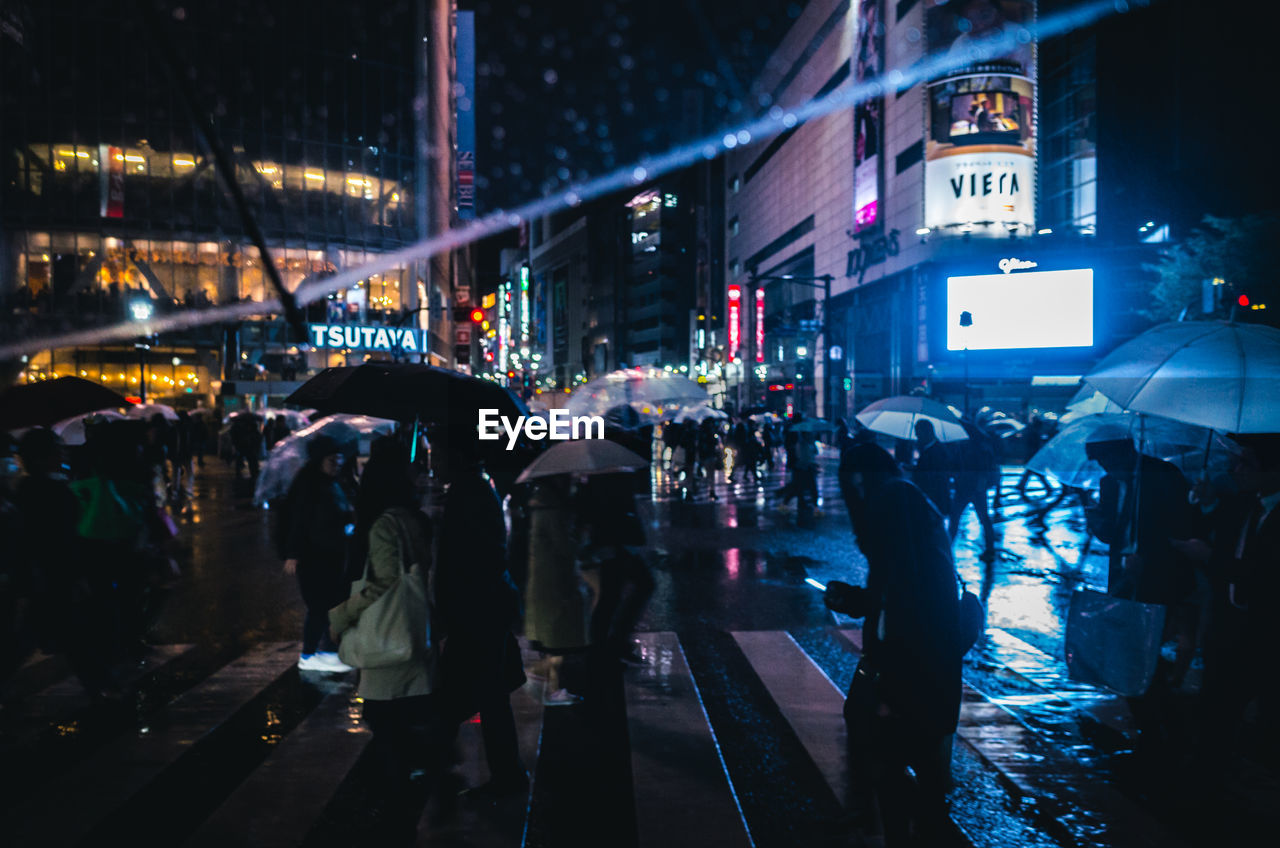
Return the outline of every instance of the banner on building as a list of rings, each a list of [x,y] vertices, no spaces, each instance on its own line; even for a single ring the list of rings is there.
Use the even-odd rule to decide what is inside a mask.
[[[124,205],[124,169],[125,161],[123,149],[115,146],[99,145],[100,203],[100,218],[122,218]]]
[[[1006,236],[1010,231],[1034,230],[1036,139],[1034,43],[1026,43],[999,58],[964,67],[947,77],[932,81],[927,88],[925,167],[925,225],[931,228],[956,227]],[[926,29],[930,55],[967,50],[969,42],[1011,26],[1031,24],[1035,14],[1034,0],[984,0],[980,2],[951,2],[927,0]]]
[[[475,196],[476,141],[475,118],[475,36],[474,11],[457,11],[456,16],[456,74],[455,97],[457,151],[456,169],[457,212],[459,219],[467,220],[474,219],[476,213]]]
[[[854,107],[854,232],[858,233],[876,226],[880,221],[882,142],[884,99],[878,96],[864,100]],[[881,11],[882,0],[861,0],[858,6],[858,20],[856,50],[852,58],[854,85],[880,76],[883,68],[883,38],[884,30]]]

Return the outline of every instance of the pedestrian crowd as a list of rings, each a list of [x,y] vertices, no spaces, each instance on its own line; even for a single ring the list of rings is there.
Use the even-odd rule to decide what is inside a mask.
[[[9,473],[0,487],[0,534],[6,545],[0,582],[0,620],[4,629],[0,655],[0,686],[37,650],[63,655],[92,698],[118,700],[126,694],[122,669],[151,650],[145,639],[179,573],[170,549],[179,530],[174,518],[191,498],[191,418],[170,421],[158,414],[147,420],[87,419],[84,444],[67,446],[50,428],[28,428],[15,442],[6,438]]]
[[[422,805],[434,796],[438,816],[449,816],[457,794],[495,798],[527,792],[528,776],[520,757],[510,697],[527,679],[517,632],[543,657],[528,672],[542,679],[543,703],[549,707],[580,703],[597,669],[643,662],[630,637],[655,585],[640,551],[646,536],[633,497],[641,487],[636,474],[552,475],[510,488],[507,508],[483,465],[478,440],[455,435],[443,447],[403,432],[375,439],[358,475],[352,448],[322,434],[308,440],[308,460],[283,499],[275,503],[278,551],[286,572],[297,577],[306,608],[299,668],[309,672],[360,671],[358,690],[380,772],[377,817],[381,835],[390,845],[411,842]],[[478,713],[490,780],[463,790],[452,768],[454,743],[460,725]],[[396,656],[373,656],[366,646],[389,642],[386,632],[404,632],[408,620],[417,636]]]

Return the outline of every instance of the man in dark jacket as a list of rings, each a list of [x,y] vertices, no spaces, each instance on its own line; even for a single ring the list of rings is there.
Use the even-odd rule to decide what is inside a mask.
[[[887,845],[905,845],[913,819],[922,844],[934,845],[946,818],[945,796],[950,780],[950,749],[960,710],[962,649],[959,643],[959,588],[943,517],[917,486],[903,479],[891,454],[872,443],[851,448],[846,462],[847,490],[857,543],[869,562],[866,588],[832,584],[824,599],[831,609],[867,619],[863,629],[864,657],[845,705],[851,757],[870,758]],[[911,810],[907,767],[915,773],[917,806]],[[852,771],[867,763],[851,763]]]
[[[487,795],[503,795],[522,792],[528,787],[528,778],[519,756],[517,735],[509,695],[525,681],[518,644],[511,630],[519,615],[519,595],[507,572],[507,537],[501,502],[480,461],[476,441],[455,433],[448,446],[449,482],[442,515],[437,566],[436,603],[444,623],[445,641],[441,664],[449,721],[454,727],[479,712],[490,781],[478,790]]]
[[[1209,607],[1203,642],[1204,670],[1200,698],[1200,765],[1209,798],[1221,792],[1238,750],[1240,728],[1246,705],[1256,697],[1258,705],[1258,731],[1274,753],[1280,740],[1280,687],[1274,674],[1258,672],[1268,664],[1280,590],[1280,473],[1280,435],[1235,436],[1232,442],[1223,442],[1236,455],[1231,475],[1196,487],[1196,500],[1208,519],[1200,539],[1174,545],[1196,561],[1209,582]]]
[[[342,672],[351,669],[339,660],[329,633],[328,611],[348,597],[350,588],[346,572],[348,546],[355,529],[355,514],[351,504],[352,493],[345,488],[340,478],[346,458],[339,444],[331,437],[320,435],[307,444],[308,462],[292,482],[287,498],[280,542],[285,574],[297,576],[306,608],[299,669]]]
[[[992,437],[979,424],[966,420],[961,423],[969,438],[953,446],[953,463],[954,495],[949,513],[949,536],[954,544],[964,512],[969,505],[973,505],[982,529],[985,555],[991,556],[995,549],[995,527],[989,511],[988,490],[999,483],[1000,469]]]

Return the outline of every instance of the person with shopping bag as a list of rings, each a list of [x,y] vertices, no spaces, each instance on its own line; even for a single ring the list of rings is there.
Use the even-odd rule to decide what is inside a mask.
[[[360,671],[358,692],[363,700],[363,717],[373,734],[371,746],[381,774],[379,802],[386,844],[413,844],[416,824],[424,798],[410,778],[415,769],[424,767],[430,779],[421,786],[428,793],[445,771],[449,759],[436,700],[439,639],[432,633],[434,568],[431,552],[432,527],[419,507],[407,450],[390,436],[376,441],[361,481],[359,525],[367,535],[367,557],[363,576],[353,583],[350,597],[329,611],[330,635],[338,644],[342,660]]]
[[[1084,626],[1091,620],[1083,606],[1088,596],[1078,591],[1068,621],[1066,644],[1069,670],[1088,668],[1087,654],[1091,651],[1104,655],[1111,665],[1133,653],[1131,665],[1146,670],[1140,682],[1129,687],[1105,678],[1097,680],[1126,695],[1138,729],[1138,752],[1146,758],[1171,753],[1178,737],[1171,724],[1172,695],[1189,667],[1196,646],[1197,605],[1192,595],[1196,588],[1193,561],[1179,551],[1174,542],[1197,537],[1205,520],[1189,501],[1190,484],[1174,464],[1139,453],[1128,430],[1103,425],[1086,442],[1086,454],[1104,468],[1098,503],[1085,509],[1089,532],[1110,546],[1107,595],[1116,600],[1091,618],[1109,622],[1107,633],[1118,633],[1128,620],[1145,616],[1151,620],[1145,631],[1135,624],[1121,644],[1099,636],[1091,647],[1083,642]],[[1173,643],[1172,657],[1161,654],[1161,645]]]

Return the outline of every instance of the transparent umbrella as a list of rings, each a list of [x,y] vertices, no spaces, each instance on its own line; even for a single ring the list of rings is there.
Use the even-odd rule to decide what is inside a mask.
[[[602,439],[580,439],[557,444],[544,452],[521,473],[515,482],[522,483],[536,478],[563,474],[589,475],[632,471],[646,467],[650,463],[641,456],[611,441]]]
[[[380,435],[393,433],[396,425],[393,421],[358,415],[337,414],[313,423],[283,438],[273,446],[261,468],[254,494],[254,503],[261,504],[286,494],[295,477],[307,461],[307,444],[320,435],[331,437],[353,455],[367,455],[373,439]]]
[[[670,417],[680,410],[707,404],[708,396],[704,388],[687,378],[657,369],[626,369],[610,373],[590,381],[573,391],[567,400],[566,407],[572,415],[600,415],[621,404],[629,405],[639,414],[655,419]]]
[[[928,420],[933,424],[936,436],[942,443],[967,439],[968,435],[956,414],[947,406],[937,401],[922,397],[910,395],[889,397],[872,403],[856,415],[857,420],[870,430],[901,439],[912,440],[916,438],[914,429],[917,421]]]
[[[1086,382],[1129,411],[1148,413],[1228,433],[1280,433],[1280,328],[1223,321],[1194,321],[1162,324],[1125,343],[1102,360],[1085,378]]]
[[[1086,455],[1086,442],[1103,427],[1129,434],[1137,450],[1146,455],[1174,462],[1186,473],[1225,470],[1230,458],[1226,450],[1213,451],[1211,446],[1213,435],[1211,430],[1155,416],[1118,413],[1098,413],[1081,418],[1066,425],[1033,456],[1026,466],[1031,470],[1048,475],[1069,486],[1090,489],[1097,488],[1104,473],[1103,468]]]

